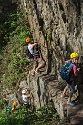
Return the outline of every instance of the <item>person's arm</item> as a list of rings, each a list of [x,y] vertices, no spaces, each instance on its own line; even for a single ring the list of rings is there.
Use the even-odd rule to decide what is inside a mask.
[[[31,97],[32,93],[32,91],[30,91],[30,92],[27,96],[28,98]]]
[[[75,72],[74,75],[77,76],[77,72]]]
[[[33,43],[32,45],[33,47],[37,45],[39,43]]]
[[[77,76],[77,66],[73,66],[74,76]]]

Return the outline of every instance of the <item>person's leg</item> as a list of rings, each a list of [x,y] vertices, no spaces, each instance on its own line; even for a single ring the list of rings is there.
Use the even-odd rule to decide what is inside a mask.
[[[69,87],[69,85],[68,83],[64,89],[63,94],[67,94],[66,93]]]
[[[40,71],[38,70],[41,69],[43,66],[44,68],[45,63],[40,57],[38,60],[38,64],[39,64],[36,69],[36,71]]]
[[[67,88],[65,86],[63,93],[63,95],[66,95]]]
[[[35,70],[38,65],[38,62],[34,60],[33,69],[31,70],[31,74],[34,75],[35,75]]]
[[[35,68],[33,67],[32,71],[31,69],[31,74],[34,75],[35,75],[35,71],[34,73]]]
[[[63,91],[63,95],[62,93],[61,97],[68,98],[68,95],[67,97],[66,93],[69,87],[69,85],[67,84]]]
[[[36,69],[36,71],[37,71],[43,67],[42,63],[41,65],[40,63]]]
[[[75,94],[75,88],[74,83],[71,83],[70,88],[71,89],[67,103],[68,104],[72,106],[76,105],[71,101],[71,99],[73,95],[74,92]]]
[[[70,93],[69,95],[68,102],[71,102],[71,99],[73,95],[73,93]]]
[[[70,86],[70,90],[71,90],[69,95],[68,102],[71,102],[71,98],[72,98],[74,91],[75,93],[75,88],[74,83],[71,83]]]

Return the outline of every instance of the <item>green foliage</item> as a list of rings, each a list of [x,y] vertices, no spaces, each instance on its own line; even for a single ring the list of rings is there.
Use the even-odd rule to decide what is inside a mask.
[[[18,57],[16,54],[14,54],[11,59],[10,62],[9,64],[8,62],[8,66],[7,69],[8,67],[7,71],[5,81],[6,84],[15,85],[16,84],[16,80],[18,80],[21,76],[21,79],[24,75],[22,74],[26,72],[23,72],[25,68],[26,65],[29,64],[29,61],[24,58],[23,59]],[[24,66],[24,67],[23,68],[23,66]]]
[[[50,34],[49,33],[47,37],[48,41],[51,41],[52,39],[52,35]]]
[[[37,111],[33,110],[33,107],[30,108],[30,110],[29,108],[27,112],[25,112],[25,108],[21,106],[22,107],[18,107],[20,108],[14,112],[13,112],[10,114],[6,114],[6,112],[0,114],[0,125],[6,125],[4,124],[9,125],[11,122],[11,125],[51,125],[51,123],[50,123],[52,120],[53,116],[56,112],[56,111],[51,103],[50,105],[42,107]],[[52,115],[49,115],[50,114]]]
[[[11,3],[8,4],[8,3],[5,5],[4,6],[2,2],[3,9],[4,8],[5,8],[3,11],[1,11],[0,16],[0,20],[1,18],[0,23],[0,29],[1,29],[0,33],[0,37],[1,41],[0,48],[2,48],[2,46],[7,44],[9,42],[10,36],[18,35],[18,40],[21,42],[19,43],[23,45],[23,41],[25,41],[25,39],[27,36],[27,35],[31,36],[31,35],[28,22],[27,20],[27,16],[26,12],[21,13],[20,8],[19,10],[19,6],[18,7],[16,3],[16,6],[14,3],[14,5]],[[3,12],[5,10],[8,10],[5,12]],[[20,2],[20,1],[21,0],[17,1]],[[20,4],[19,2],[18,6],[19,4]]]
[[[0,40],[1,40],[0,44],[1,42],[0,47],[1,48],[6,45],[9,41],[9,36],[11,31],[12,33],[13,29],[14,31],[17,26],[16,23],[17,23],[16,19],[17,21],[17,17],[16,13],[17,9],[17,5],[15,3],[13,7],[13,4],[9,1],[5,2],[4,0],[0,5],[1,6],[0,13],[0,30],[1,28],[0,36]]]
[[[56,111],[53,104],[52,103],[48,105],[44,105],[46,106],[40,108],[38,111],[39,114],[38,115],[39,119],[42,119],[44,121],[45,120],[46,121],[54,119],[57,119],[59,116],[58,112],[56,116]],[[44,118],[45,118],[45,119],[44,120]]]
[[[26,66],[29,65],[30,65],[30,68],[32,63],[29,61],[25,54],[24,45],[25,45],[25,41],[26,37],[30,37],[32,36],[30,30],[27,20],[26,15],[26,13],[22,13],[18,10],[16,14],[16,12],[10,13],[12,12],[7,13],[8,15],[7,19],[4,24],[8,30],[7,31],[7,35],[5,32],[4,37],[4,43],[5,41],[7,42],[8,40],[7,47],[5,47],[1,49],[1,53],[4,53],[4,57],[1,57],[1,61],[3,61],[4,68],[3,66],[2,70],[6,69],[5,70],[5,76],[4,83],[6,83],[6,85],[11,85],[15,86],[18,81],[18,79],[22,79],[22,78],[24,79],[29,69],[27,70]],[[4,30],[2,30],[2,35],[4,32]],[[5,60],[2,60],[2,58],[5,58]],[[9,39],[10,37],[10,41]]]
[[[16,29],[17,25],[17,14],[13,13],[8,13],[8,17],[6,22],[4,23],[6,27],[10,28],[9,29],[8,28],[9,32],[11,32]]]
[[[2,57],[4,56],[0,55],[0,61],[4,58]]]
[[[3,108],[3,104],[4,102],[1,98],[0,100],[0,110]]]
[[[19,43],[21,45],[25,45],[25,40],[27,36],[30,36],[30,31],[27,31],[29,30],[25,28],[27,27],[22,26],[21,27],[17,27],[17,28],[15,32],[13,31],[10,35],[16,34],[15,33],[16,31],[17,34],[17,35],[14,39],[14,41]],[[18,30],[19,30],[19,31],[18,32]]]
[[[69,123],[69,119],[67,117],[63,117],[65,118],[61,119],[59,123],[58,124],[58,125],[62,125],[62,124],[66,125],[66,123]]]

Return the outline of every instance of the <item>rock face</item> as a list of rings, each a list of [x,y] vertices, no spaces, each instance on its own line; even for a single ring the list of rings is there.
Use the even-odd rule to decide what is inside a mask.
[[[82,0],[60,0],[21,0],[22,4],[22,9],[23,7],[25,12],[26,11],[28,15],[27,17],[29,21],[34,40],[38,42],[41,46],[42,54],[46,62],[46,69],[47,73],[57,74],[56,75],[57,79],[59,79],[59,69],[62,64],[64,61],[64,60],[69,58],[69,54],[73,51],[77,51],[78,53],[82,54],[83,50],[83,38],[82,34],[83,30],[82,24],[83,26],[83,13],[82,4],[83,6]]]
[[[82,7],[83,5],[82,0],[33,0],[21,0],[22,4],[22,8],[28,14],[27,18],[29,22],[33,36],[34,40],[38,42],[40,44],[43,57],[46,62],[46,70],[45,74],[42,74],[33,78],[30,76],[27,77],[27,81],[30,88],[33,92],[34,97],[33,101],[36,107],[38,108],[46,104],[51,100],[54,102],[55,107],[62,118],[66,116],[70,117],[71,121],[71,124],[82,124],[77,122],[80,120],[81,122],[82,118],[83,117],[81,117],[83,113],[79,110],[83,107],[82,105],[78,105],[73,108],[72,108],[68,106],[67,107],[66,100],[60,98],[60,96],[64,87],[60,83],[65,81],[61,81],[61,79],[59,75],[59,71],[61,66],[64,62],[64,60],[69,58],[70,53],[74,51],[78,52],[80,55],[80,65],[81,69],[79,72],[79,78],[77,78],[76,82],[81,84],[82,86],[83,80],[83,55],[82,57],[83,49],[83,35],[82,37],[83,30],[83,26],[82,28],[83,22],[83,11]],[[79,85],[78,88],[80,92],[79,94],[82,95],[82,91]],[[76,98],[76,94],[74,98],[75,100]],[[79,113],[79,117],[77,117],[78,115]]]
[[[74,100],[76,104],[74,107],[67,105],[67,99],[61,98],[61,95],[64,88],[66,84],[65,85],[64,80],[62,83],[57,80],[56,81],[55,75],[51,75],[50,73],[50,75],[43,73],[39,74],[35,74],[35,76],[34,77],[29,74],[29,76],[27,76],[28,86],[32,91],[33,93],[32,103],[35,105],[36,109],[40,108],[40,107],[45,105],[49,103],[51,101],[53,102],[55,107],[61,118],[68,117],[70,124],[71,125],[78,125],[82,124],[83,120],[83,116],[82,118],[83,112],[83,103],[79,101],[82,101],[83,100],[78,99],[80,100],[78,101],[77,98],[77,93],[74,94],[72,100]],[[83,85],[80,86],[83,88]]]

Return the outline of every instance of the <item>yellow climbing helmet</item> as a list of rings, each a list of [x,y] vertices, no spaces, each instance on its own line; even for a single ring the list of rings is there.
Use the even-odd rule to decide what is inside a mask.
[[[17,106],[18,104],[19,103],[15,101],[14,103],[13,101],[13,106]]]
[[[72,59],[73,58],[79,58],[79,54],[76,52],[74,52],[70,54],[70,58]]]
[[[31,38],[26,38],[26,43],[27,43],[31,42]]]
[[[14,111],[14,108],[12,108],[11,111]]]

